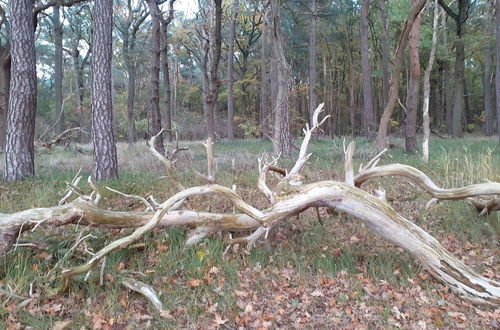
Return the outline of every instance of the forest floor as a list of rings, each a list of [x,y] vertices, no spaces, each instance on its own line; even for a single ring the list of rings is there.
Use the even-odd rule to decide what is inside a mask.
[[[461,299],[432,277],[405,252],[372,233],[359,221],[345,214],[327,213],[321,208],[322,225],[314,211],[310,210],[272,230],[267,240],[248,252],[241,246],[234,246],[225,254],[227,234],[213,236],[194,247],[185,248],[186,229],[156,230],[144,236],[144,249],[123,249],[108,256],[104,286],[99,286],[99,270],[94,271],[87,281],[77,280],[66,294],[53,294],[60,283],[58,275],[63,267],[79,265],[90,258],[88,251],[97,251],[104,245],[130,232],[73,226],[48,230],[38,229],[22,238],[45,243],[43,250],[19,248],[0,258],[0,289],[24,297],[32,296],[32,301],[21,307],[15,297],[0,294],[0,328],[84,328],[91,329],[180,328],[280,328],[411,329],[456,328],[500,328],[500,311],[473,305]],[[362,189],[385,188],[389,203],[400,213],[428,231],[456,256],[485,276],[500,280],[499,246],[500,214],[479,216],[476,210],[464,201],[442,202],[425,210],[429,195],[407,180],[399,178],[383,178],[368,182]],[[460,140],[431,140],[431,161],[425,165],[418,155],[409,155],[398,149],[390,149],[380,164],[399,163],[415,166],[426,173],[441,186],[453,187],[490,180],[500,182],[500,148],[494,139],[471,138]],[[62,196],[67,184],[81,167],[84,174],[91,173],[92,157],[89,144],[74,148],[36,151],[37,178],[18,183],[0,185],[0,212],[8,213],[30,208],[55,206]],[[217,164],[216,176],[220,184],[231,187],[233,183],[245,200],[256,207],[265,208],[266,204],[257,189],[257,157],[273,149],[270,143],[259,141],[216,142],[214,150]],[[161,202],[177,191],[163,176],[162,167],[149,153],[143,142],[130,148],[119,144],[120,179],[102,183],[125,193],[154,197]],[[319,140],[312,141],[310,149],[313,155],[305,169],[306,182],[329,179],[343,180],[343,155],[342,140]],[[179,181],[186,187],[204,184],[191,170],[206,172],[206,155],[201,143],[188,143],[189,150],[181,153],[178,161]],[[151,285],[157,292],[165,310],[159,314],[144,297],[120,285],[123,269],[130,272],[126,275]],[[104,194],[101,207],[116,210],[140,210],[142,206],[139,202],[109,192]],[[192,209],[231,212],[232,206],[221,197],[191,199],[187,205]],[[374,154],[367,140],[357,139],[355,169]],[[95,235],[67,255],[77,239],[88,234]],[[280,166],[289,167],[295,160],[280,160]],[[88,190],[85,177],[79,187]]]

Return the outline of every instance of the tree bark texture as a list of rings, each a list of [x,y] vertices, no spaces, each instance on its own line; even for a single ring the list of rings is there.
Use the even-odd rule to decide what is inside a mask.
[[[228,43],[229,47],[228,53],[227,74],[228,85],[227,86],[227,105],[228,109],[227,116],[227,136],[228,140],[233,140],[235,136],[234,131],[234,96],[233,89],[234,79],[233,75],[234,57],[234,50],[236,23],[238,12],[239,0],[233,0],[232,16],[231,21]]]
[[[500,144],[500,1],[497,0],[496,3],[495,21],[496,39],[496,53],[495,60],[496,64],[495,87],[496,103],[497,125],[497,133]]]
[[[151,16],[151,64],[150,83],[151,85],[149,105],[151,122],[150,129],[150,136],[156,136],[162,129],[159,88],[160,86],[160,69],[161,47],[160,16],[161,14],[155,0],[147,0]],[[163,135],[161,134],[155,141],[155,147],[158,152],[164,154]]]
[[[4,180],[10,182],[17,181],[34,175],[34,145],[35,119],[37,99],[37,85],[33,11],[33,1],[28,0],[10,1],[11,29],[11,77],[9,94],[5,156],[5,165]]]
[[[93,37],[91,49],[92,55],[92,131],[93,153],[93,177],[97,180],[101,180],[117,178],[118,174],[117,158],[113,120],[112,95],[111,85],[112,53],[113,0],[97,0],[94,2],[93,23]]]
[[[484,55],[483,89],[484,101],[485,123],[484,122],[485,135],[489,136],[493,134],[494,120],[494,114],[492,98],[492,73],[494,49],[493,37],[494,33],[494,25],[493,14],[495,10],[494,7],[494,0],[488,0],[485,15],[485,29],[487,40]]]
[[[369,55],[369,30],[368,19],[370,3],[370,0],[363,0],[361,6],[361,62],[362,68],[363,90],[363,129],[368,136],[371,136],[375,129],[374,105],[371,81],[371,69]]]
[[[10,43],[1,47],[0,48],[0,150],[3,151],[5,147],[7,127],[8,101],[9,101],[10,74],[11,66]]]
[[[407,152],[412,153],[417,152],[416,126],[417,116],[417,112],[419,100],[420,67],[419,52],[420,23],[421,19],[419,14],[414,22],[413,26],[410,32],[408,41],[409,49],[410,74],[407,98],[407,109],[405,121],[405,147]]]
[[[443,8],[441,15],[442,19],[443,39],[443,48],[445,57],[444,64],[444,69],[443,86],[444,96],[445,112],[446,130],[448,135],[452,135],[452,122],[453,100],[453,89],[448,87],[453,85],[452,84],[453,73],[450,61],[448,60],[449,56],[448,43],[448,35],[446,17],[447,17],[446,12]]]
[[[388,128],[393,111],[397,101],[400,84],[400,75],[403,62],[403,59],[408,41],[408,37],[413,24],[425,5],[426,0],[417,0],[414,4],[400,33],[397,46],[393,70],[391,77],[389,96],[388,102],[381,117],[376,142],[377,148],[381,150],[385,148],[388,142],[387,139],[387,134]]]
[[[162,61],[163,81],[163,87],[165,95],[163,105],[164,119],[165,117],[164,123],[165,122],[164,126],[166,133],[167,141],[171,142],[173,134],[172,129],[172,96],[170,76],[169,59],[168,53],[169,47],[169,42],[168,29],[169,25],[173,19],[174,12],[173,5],[176,0],[169,0],[169,13],[167,18],[165,20],[162,16],[161,22],[162,38],[161,61]]]
[[[440,12],[437,0],[434,0],[434,6],[433,31],[431,49],[427,67],[424,73],[424,79],[423,86],[424,90],[423,103],[423,125],[423,160],[428,163],[429,157],[429,148],[430,126],[429,108],[430,90],[431,89],[430,78],[435,58],[437,42],[438,28],[439,14]]]
[[[207,137],[211,138],[215,141],[215,115],[216,103],[218,99],[218,95],[220,82],[217,74],[221,51],[221,39],[222,17],[222,0],[211,0],[212,5],[211,10],[213,21],[211,20],[210,29],[208,34],[209,42],[207,70],[207,89],[204,96],[204,101],[206,109],[207,133]]]
[[[274,150],[275,154],[280,154],[286,156],[291,154],[292,148],[289,123],[290,119],[289,91],[290,79],[290,70],[285,57],[283,47],[283,37],[281,29],[280,4],[280,0],[271,0],[272,24],[271,38],[272,50],[272,62],[273,70],[276,75],[276,92],[273,109],[275,118],[274,127]]]
[[[309,34],[308,46],[309,54],[309,122],[312,126],[313,115],[315,110],[317,106],[317,62],[316,45],[317,25],[317,0],[309,0],[310,19]]]
[[[55,117],[58,122],[57,127],[58,133],[62,133],[65,129],[65,117],[62,111],[63,93],[63,31],[61,22],[60,17],[60,13],[61,7],[57,5],[53,7],[52,23],[54,34],[54,84],[55,106]]]

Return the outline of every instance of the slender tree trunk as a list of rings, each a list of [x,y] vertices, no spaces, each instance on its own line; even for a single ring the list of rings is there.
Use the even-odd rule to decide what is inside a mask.
[[[62,25],[60,19],[60,6],[57,5],[53,7],[53,14],[52,19],[54,34],[54,78],[55,100],[55,118],[59,120],[57,125],[59,133],[63,132],[65,128],[65,117],[62,111],[63,91],[63,85],[62,87],[63,79],[63,32]]]
[[[135,91],[136,79],[136,65],[129,59],[126,64],[127,71],[128,75],[127,92],[127,141],[130,146],[136,139],[136,134],[134,114],[135,98],[136,89]]]
[[[129,28],[127,25],[123,30],[123,39],[122,48],[124,56],[128,79],[127,84],[127,141],[130,147],[135,140],[136,140],[135,123],[134,115],[136,78],[136,65],[134,60],[132,54],[135,48],[135,36],[130,36],[129,32]]]
[[[81,69],[79,56],[78,45],[77,43],[74,43],[73,48],[72,46],[71,54],[73,62],[73,67],[75,79],[74,84],[75,82],[75,89],[76,109],[78,113],[79,123],[79,127],[83,129],[84,125],[84,114],[82,105],[83,101],[83,74]],[[84,135],[82,132],[80,135],[80,142],[83,143]]]
[[[113,53],[112,31],[113,23],[113,0],[95,0],[94,5],[93,21],[92,60],[92,139],[94,151],[93,172],[93,177],[97,180],[101,180],[117,178],[118,174],[118,170],[113,118],[111,80],[112,70],[111,66]]]
[[[216,112],[215,114],[216,103],[218,99],[218,95],[220,82],[217,74],[221,51],[222,5],[222,0],[212,0],[213,24],[210,24],[210,30],[208,34],[209,42],[209,53],[207,67],[208,70],[207,75],[208,80],[207,88],[204,95],[204,107],[206,110],[207,132],[207,137],[215,141],[215,120]]]
[[[11,76],[8,107],[4,181],[10,182],[17,181],[34,175],[34,145],[35,119],[37,99],[37,88],[36,65],[33,10],[33,1],[29,0],[10,1],[11,39]]]
[[[410,153],[417,152],[416,126],[419,95],[420,69],[419,50],[419,40],[421,15],[418,15],[414,22],[413,26],[410,32],[408,44],[409,45],[410,69],[410,74],[407,101],[407,110],[405,122],[405,143],[406,151]]]
[[[434,3],[435,7],[434,8],[433,29],[432,44],[429,58],[427,67],[424,73],[424,80],[423,84],[424,88],[423,109],[423,160],[428,163],[429,157],[429,148],[430,126],[429,110],[430,88],[430,77],[432,70],[434,62],[436,50],[437,40],[438,27],[439,15],[439,8],[437,0],[435,0]]]
[[[368,136],[371,136],[375,129],[375,124],[373,100],[371,81],[371,69],[369,59],[369,41],[368,39],[369,35],[368,16],[369,12],[370,0],[363,0],[361,7],[361,60],[362,68],[363,90],[363,129]]]
[[[150,98],[150,105],[149,103],[151,118],[150,135],[153,136],[158,134],[162,128],[160,107],[159,103],[160,67],[161,39],[160,28],[160,14],[159,9],[156,4],[156,0],[147,0],[151,16],[151,66],[150,81],[151,85]],[[164,154],[163,135],[161,134],[155,141],[155,148],[160,154]]]
[[[289,94],[290,76],[289,67],[286,61],[283,48],[283,37],[281,29],[280,6],[280,0],[271,0],[272,24],[271,42],[273,54],[272,59],[272,64],[275,68],[277,83],[277,88],[273,111],[275,112],[274,139],[274,148],[275,154],[279,154],[286,156],[291,154],[292,148],[289,123],[290,119]]]
[[[269,9],[270,11],[269,3],[266,2],[263,11],[263,23],[261,41],[261,78],[260,101],[260,110],[261,114],[260,121],[262,133],[262,137],[266,139],[271,136],[270,127],[270,120],[269,122],[271,103],[270,105],[272,87],[270,81],[270,65],[269,61],[270,55],[270,46],[269,39],[270,35],[269,26]]]
[[[316,41],[317,9],[317,0],[309,0],[310,19],[308,48],[309,52],[309,117],[309,122],[312,128],[313,122],[313,113],[317,106],[317,64],[316,45]]]
[[[403,62],[403,59],[410,31],[415,19],[418,17],[426,2],[426,0],[419,0],[414,3],[401,32],[398,41],[393,70],[391,78],[391,83],[388,102],[384,109],[380,122],[376,141],[377,149],[384,149],[387,145],[387,132],[391,117],[398,98],[400,79],[400,75]]]
[[[497,0],[496,3],[495,19],[496,41],[496,54],[495,58],[496,64],[495,86],[496,102],[497,126],[497,133],[499,140],[500,144],[500,1]]]
[[[489,136],[493,134],[494,114],[492,99],[492,89],[491,85],[492,77],[492,70],[494,50],[493,36],[494,34],[494,27],[493,14],[495,10],[494,7],[495,5],[494,0],[488,0],[487,2],[485,26],[485,30],[488,40],[484,55],[484,67],[483,83],[485,122],[484,128],[485,130],[485,135]]]
[[[451,64],[449,59],[448,40],[448,35],[446,17],[446,11],[442,8],[442,14],[443,40],[444,58],[445,56],[444,65],[444,72],[443,83],[445,111],[446,126],[448,135],[452,135],[452,122],[453,100],[453,89],[448,86],[452,86],[453,82],[452,83],[453,72],[451,68]]]
[[[163,87],[165,94],[163,109],[164,108],[165,125],[166,135],[167,141],[172,142],[172,118],[171,97],[172,91],[171,93],[170,71],[168,57],[168,49],[169,45],[168,40],[168,24],[162,24],[163,36],[163,44],[161,52],[162,53],[163,83]]]
[[[11,63],[10,48],[10,44],[0,47],[0,150],[3,151],[5,147],[7,127],[7,122],[8,104],[9,98],[10,76]]]
[[[389,92],[389,30],[389,22],[388,20],[385,0],[380,0],[380,6],[382,23],[383,27],[381,44],[382,42],[382,92],[383,102],[382,109],[387,105]]]
[[[169,0],[169,14],[167,19],[161,19],[161,25],[163,37],[162,39],[163,41],[161,53],[163,74],[163,86],[165,94],[164,103],[164,107],[165,127],[167,139],[170,143],[172,140],[172,96],[170,76],[169,58],[168,53],[169,48],[168,29],[169,25],[173,19],[174,12],[173,5],[176,0]]]
[[[234,106],[233,83],[234,78],[233,75],[234,47],[235,29],[236,31],[236,18],[237,20],[239,1],[237,0],[233,0],[232,16],[228,42],[229,46],[228,56],[227,73],[228,84],[227,91],[227,105],[228,109],[227,126],[227,136],[229,140],[234,140]]]
[[[463,80],[464,72],[465,54],[464,43],[461,36],[457,36],[455,43],[456,56],[455,60],[454,91],[453,105],[452,112],[452,135],[455,137],[463,137],[462,122],[462,115],[464,107],[464,78]]]

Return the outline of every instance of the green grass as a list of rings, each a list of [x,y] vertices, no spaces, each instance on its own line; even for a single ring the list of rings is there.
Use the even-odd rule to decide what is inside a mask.
[[[17,320],[24,326],[47,329],[57,320],[73,318],[72,327],[91,326],[92,319],[79,311],[90,305],[102,314],[118,318],[144,299],[127,291],[119,285],[122,275],[114,271],[120,267],[145,274],[136,278],[152,286],[159,292],[161,301],[170,309],[183,306],[186,313],[178,320],[164,319],[152,311],[154,327],[177,327],[188,319],[192,325],[202,325],[207,319],[206,304],[217,304],[217,310],[226,315],[237,315],[238,309],[235,305],[238,299],[233,293],[241,284],[241,273],[246,269],[261,268],[264,279],[273,280],[273,270],[291,267],[295,275],[307,282],[319,276],[335,277],[341,270],[353,275],[361,272],[377,280],[384,280],[403,287],[422,270],[408,255],[383,242],[355,220],[342,214],[322,215],[325,225],[319,224],[314,212],[305,212],[298,220],[292,219],[272,232],[278,232],[270,244],[260,244],[248,254],[241,248],[224,255],[226,237],[212,237],[193,247],[185,248],[186,229],[174,228],[147,233],[140,241],[145,243],[145,249],[123,249],[113,253],[107,258],[107,273],[112,279],[103,287],[99,286],[98,270],[86,282],[78,281],[64,298],[74,303],[64,315],[45,313],[32,315],[26,310],[16,311]],[[44,299],[59,299],[50,293],[60,284],[57,276],[61,268],[77,265],[91,257],[80,248],[63,258],[79,234],[94,234],[97,238],[85,240],[89,250],[96,251],[125,233],[73,226],[68,228],[29,234],[22,237],[47,243],[47,260],[41,259],[40,252],[21,248],[0,258],[0,287],[26,297],[31,284],[41,296],[38,307],[45,305]],[[431,140],[430,164],[423,163],[419,155],[407,154],[398,149],[391,149],[380,163],[402,163],[418,167],[442,186],[460,186],[487,180],[500,181],[500,149],[494,140]],[[91,168],[91,155],[67,149],[37,155],[37,174],[35,178],[14,184],[3,184],[0,193],[0,213],[8,213],[35,207],[55,206],[62,196],[66,186],[81,166],[83,175],[89,175]],[[154,195],[160,202],[175,192],[175,186],[162,177],[162,167],[139,144],[131,150],[119,145],[120,179],[98,184],[103,195],[103,207],[126,210],[132,202],[103,189],[106,185],[126,193],[145,196]],[[439,239],[453,233],[462,242],[471,242],[498,252],[499,214],[481,217],[464,201],[440,203],[429,211],[422,210],[414,221]],[[260,199],[255,188],[257,177],[257,157],[273,151],[269,141],[254,141],[216,142],[214,149],[217,160],[217,176],[223,185],[235,184],[251,203]],[[314,140],[309,149],[313,154],[305,171],[308,180],[343,179],[343,140]],[[191,174],[190,167],[205,173],[206,156],[200,143],[188,143],[190,149],[180,160],[179,181],[185,186],[205,184]],[[380,179],[372,182],[385,188],[389,198],[424,204],[430,197],[418,188],[401,188],[402,179]],[[355,170],[375,153],[367,139],[356,139]],[[4,327],[13,299],[5,299],[0,305],[0,326]],[[350,242],[351,235],[358,232],[367,235],[359,244]],[[267,280],[256,280],[255,290],[266,293]],[[189,288],[189,279],[201,279],[199,287]],[[280,160],[280,165],[290,168],[294,158]],[[394,207],[404,215],[406,211],[404,203]],[[224,205],[226,213],[232,209],[219,201],[214,206]],[[230,169],[233,157],[236,163],[236,172]],[[85,176],[79,186],[86,192]],[[127,301],[125,307],[119,303],[125,296]],[[216,275],[209,273],[214,267],[219,271]],[[159,246],[166,246],[164,251],[159,251]],[[336,247],[341,253],[332,253]]]

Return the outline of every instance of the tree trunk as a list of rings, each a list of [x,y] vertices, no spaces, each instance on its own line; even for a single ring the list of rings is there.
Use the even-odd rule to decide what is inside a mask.
[[[496,54],[495,58],[496,64],[495,87],[496,103],[497,125],[497,133],[499,140],[500,144],[500,1],[497,0],[496,3],[495,19],[496,39]]]
[[[78,47],[78,42],[72,42],[72,46],[71,53],[73,64],[75,89],[76,109],[78,115],[79,127],[83,129],[85,125],[84,124],[83,98],[83,75],[82,68],[80,62],[80,57]],[[84,141],[84,133],[80,132],[80,142],[83,143]]]
[[[405,143],[406,151],[410,153],[417,152],[416,126],[419,95],[420,69],[419,50],[419,38],[421,17],[419,14],[414,22],[413,26],[410,32],[408,44],[409,45],[410,69],[410,74],[407,99],[407,110],[405,122]]]
[[[382,109],[386,106],[388,101],[389,85],[389,24],[385,0],[380,0],[380,6],[382,23],[383,27],[381,44],[382,42],[382,94],[383,100]]]
[[[272,87],[270,81],[270,64],[268,59],[270,58],[270,45],[269,40],[270,36],[269,25],[269,12],[270,8],[267,1],[263,9],[263,23],[261,41],[261,78],[260,101],[260,113],[261,111],[260,121],[262,133],[262,137],[266,139],[271,136],[269,119],[271,114],[270,113],[271,103],[270,105]]]
[[[236,18],[237,20],[239,1],[237,0],[233,0],[232,16],[228,42],[229,46],[228,54],[227,75],[228,82],[227,91],[227,105],[228,109],[227,126],[227,136],[229,140],[234,140],[234,106],[233,83],[233,72],[234,50],[234,42],[236,26]]]
[[[494,0],[488,0],[486,9],[485,30],[487,38],[487,44],[485,50],[484,57],[483,88],[485,120],[484,127],[486,136],[491,136],[494,132],[493,128],[494,126],[494,113],[492,99],[492,88],[491,84],[492,80],[492,70],[494,50],[493,36],[494,34],[494,23],[493,19],[494,7]]]
[[[160,14],[159,9],[156,4],[156,0],[147,0],[151,16],[151,65],[150,82],[151,86],[150,97],[150,103],[149,105],[151,117],[150,135],[153,136],[157,135],[162,129],[161,116],[159,101],[160,99],[159,95],[160,65],[161,42],[160,25]],[[163,136],[161,134],[155,141],[155,148],[160,154],[164,154]]]
[[[9,97],[10,77],[11,61],[10,48],[10,44],[0,47],[0,151],[3,151],[5,147],[7,127],[7,121],[8,105]]]
[[[165,127],[167,141],[172,142],[172,120],[171,97],[171,89],[170,74],[168,56],[168,49],[169,45],[168,40],[168,24],[162,24],[163,42],[161,53],[161,57],[163,72],[163,87],[165,94],[163,109],[165,120],[164,129]]]
[[[455,88],[454,93],[452,115],[452,135],[456,137],[461,137],[463,134],[462,121],[462,116],[464,109],[465,79],[465,53],[463,35],[465,34],[464,29],[464,25],[468,17],[469,0],[458,0],[458,13],[454,13],[442,0],[439,0],[439,3],[446,12],[456,23],[456,29],[455,52],[456,50],[455,63],[454,86]]]
[[[208,34],[209,44],[208,43],[209,50],[207,69],[208,69],[207,76],[207,88],[204,94],[204,108],[206,109],[207,133],[207,137],[215,141],[215,113],[216,103],[218,99],[218,95],[220,82],[217,75],[221,52],[222,4],[222,0],[212,0],[212,5],[211,9],[213,13],[213,23],[210,23],[210,30]]]
[[[117,157],[116,150],[113,118],[112,97],[111,83],[112,67],[111,67],[113,52],[112,53],[113,0],[96,0],[94,3],[92,43],[91,49],[92,53],[92,121],[93,163],[93,177],[97,180],[101,180],[117,178],[118,174]]]
[[[127,141],[130,146],[136,139],[135,121],[134,116],[135,97],[136,89],[135,91],[136,79],[136,67],[135,62],[134,64],[130,58],[126,61],[127,75],[128,73],[127,94]],[[128,53],[126,56],[130,56]]]
[[[442,8],[442,14],[443,40],[444,58],[445,56],[444,65],[444,70],[443,85],[445,110],[446,128],[448,135],[452,136],[452,122],[453,100],[453,89],[448,86],[452,86],[452,80],[453,72],[452,74],[451,64],[449,60],[448,39],[447,25],[446,18],[446,11]]]
[[[400,79],[400,75],[403,62],[403,59],[408,39],[409,34],[415,20],[418,16],[426,3],[426,0],[418,0],[413,5],[401,32],[398,41],[394,63],[394,66],[391,78],[391,83],[388,102],[384,109],[380,122],[377,136],[376,143],[378,149],[384,149],[387,145],[387,133],[392,114],[398,98]]]
[[[368,136],[371,136],[375,129],[375,121],[374,114],[373,97],[371,83],[371,68],[369,60],[369,32],[368,19],[370,0],[363,0],[361,6],[361,62],[362,68],[363,90],[363,129]]]
[[[439,15],[439,6],[438,6],[437,0],[434,1],[435,8],[434,6],[433,30],[431,50],[427,67],[424,73],[424,80],[423,85],[424,89],[423,108],[423,160],[428,163],[429,157],[429,148],[430,126],[429,110],[430,88],[430,77],[432,70],[434,62],[436,50],[437,40],[438,27]]]
[[[11,29],[11,77],[9,94],[5,156],[5,167],[4,180],[10,182],[17,181],[34,175],[34,145],[35,119],[37,99],[37,85],[33,9],[33,1],[28,0],[10,1]]]
[[[317,106],[317,64],[316,45],[316,41],[317,9],[317,0],[309,0],[310,19],[309,34],[308,48],[309,52],[309,115],[308,117],[310,125],[312,125],[314,111]]]
[[[168,28],[170,23],[173,19],[174,12],[173,7],[175,0],[169,0],[169,14],[167,19],[161,19],[161,25],[163,37],[163,43],[161,53],[163,73],[163,86],[165,94],[164,103],[165,128],[166,132],[167,139],[170,143],[172,140],[172,97],[170,75],[170,71],[168,57],[169,59],[168,52],[169,47],[168,32]]]
[[[54,79],[55,101],[55,117],[58,122],[58,133],[64,132],[65,128],[65,117],[62,111],[63,93],[63,85],[62,87],[63,79],[63,32],[62,25],[60,19],[60,6],[56,5],[53,9],[52,21],[54,33]]]
[[[127,84],[127,141],[130,147],[136,138],[135,127],[134,112],[135,100],[136,68],[135,62],[133,58],[132,53],[135,47],[135,36],[130,36],[129,29],[128,25],[122,29],[122,39],[123,37],[122,47],[128,79]]]
[[[286,156],[291,154],[292,148],[289,123],[290,119],[289,94],[290,70],[285,57],[283,47],[283,37],[281,29],[280,6],[280,0],[271,0],[272,23],[271,27],[272,61],[272,65],[276,68],[273,70],[276,75],[277,87],[273,111],[275,112],[274,135],[274,151],[276,155],[280,154]]]

